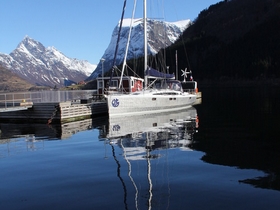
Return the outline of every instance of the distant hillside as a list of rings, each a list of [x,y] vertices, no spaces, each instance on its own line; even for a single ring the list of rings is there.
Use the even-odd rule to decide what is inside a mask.
[[[268,78],[280,78],[280,4],[279,0],[225,0],[209,7],[208,9],[201,11],[194,23],[186,30],[181,38],[176,43],[165,50],[167,57],[167,64],[171,69],[175,69],[176,64],[175,57],[176,50],[178,54],[178,61],[179,70],[187,67],[192,70],[196,79],[213,79],[226,80],[230,79],[239,80],[258,80]]]
[[[0,53],[0,65],[12,71],[27,81],[33,84],[33,85],[53,87],[63,87],[68,85],[75,84],[86,79],[95,69],[96,65],[91,64],[87,61],[83,60],[79,60],[74,58],[70,58],[66,56],[61,52],[53,47],[46,47],[39,42],[27,36],[18,44],[16,49],[12,51],[9,55],[7,54]]]
[[[9,70],[5,69],[4,67],[0,66],[0,92],[5,92],[24,91],[28,91],[33,85],[22,79],[14,73],[13,73]]]

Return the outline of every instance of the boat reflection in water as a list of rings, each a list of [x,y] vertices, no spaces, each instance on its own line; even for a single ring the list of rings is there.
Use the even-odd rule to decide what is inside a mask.
[[[193,106],[187,109],[174,112],[143,115],[134,115],[122,117],[120,116],[110,116],[108,130],[101,136],[109,139],[113,142],[116,141],[116,143],[121,139],[130,139],[129,143],[145,139],[146,143],[145,135],[149,140],[150,145],[146,145],[153,149],[160,148],[166,148],[179,147],[183,149],[189,149],[188,146],[193,139],[193,134],[197,132],[198,124],[198,118],[196,110]]]
[[[140,209],[141,205],[148,206],[150,210],[154,205],[168,205],[168,199],[170,196],[170,187],[167,180],[165,180],[168,173],[169,163],[168,159],[169,151],[174,151],[179,149],[185,151],[192,151],[191,147],[194,133],[198,132],[198,122],[197,111],[193,106],[188,109],[175,112],[147,115],[140,115],[121,117],[109,117],[109,123],[105,130],[100,130],[100,141],[104,141],[105,144],[110,144],[112,150],[112,154],[117,165],[117,176],[122,184],[124,192],[124,205],[127,210],[130,201],[134,199],[136,209]],[[123,158],[119,158],[116,154],[117,149],[121,149]],[[159,183],[161,183],[160,190],[156,189]],[[131,200],[130,196],[134,194],[135,198]],[[127,172],[127,176],[121,175]],[[162,189],[164,185],[167,190]],[[133,190],[136,193],[129,193]],[[163,164],[159,162],[163,159]]]

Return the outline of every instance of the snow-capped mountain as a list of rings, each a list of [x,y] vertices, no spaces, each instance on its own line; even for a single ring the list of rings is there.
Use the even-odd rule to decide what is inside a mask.
[[[96,65],[91,64],[87,61],[69,58],[59,51],[53,47],[45,47],[39,42],[27,36],[26,36],[13,52],[8,55],[6,54],[0,54],[0,64],[4,67],[10,70],[18,75],[22,78],[28,81],[33,84],[53,87],[55,86],[59,87],[63,86],[70,81],[76,83],[86,79],[94,70],[96,67]]]
[[[167,47],[176,41],[182,33],[189,25],[191,22],[190,20],[186,20],[175,22],[168,22],[148,19],[147,23],[148,29],[147,27],[148,49],[148,54],[155,54],[161,49]],[[143,48],[144,44],[143,19],[133,19],[133,26],[129,48],[127,58],[127,60],[140,57],[144,55],[144,50]],[[118,34],[120,23],[115,28],[112,35],[111,41],[102,58],[104,59],[103,64],[103,69],[104,73],[108,71],[112,68],[113,64],[114,57]],[[121,31],[121,33],[116,60],[116,65],[120,65],[123,61],[128,37],[131,19],[124,19]],[[87,80],[94,79],[102,74],[102,62],[100,62],[95,70]]]

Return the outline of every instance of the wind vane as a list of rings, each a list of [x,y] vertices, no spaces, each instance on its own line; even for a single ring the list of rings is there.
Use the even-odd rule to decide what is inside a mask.
[[[182,82],[186,82],[186,78],[189,77],[186,75],[191,74],[191,70],[189,73],[187,70],[187,68],[184,69],[186,70],[180,70],[182,71],[182,75],[180,76],[184,76],[184,81]]]

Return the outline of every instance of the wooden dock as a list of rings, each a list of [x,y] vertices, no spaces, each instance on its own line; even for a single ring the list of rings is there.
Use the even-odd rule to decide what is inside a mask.
[[[64,123],[69,122],[86,119],[90,118],[95,115],[107,114],[108,112],[107,107],[107,103],[101,101],[89,102],[87,103],[80,101],[80,104],[76,101],[72,102],[71,100],[66,102],[53,102],[35,103],[31,106],[22,108],[18,107],[10,107],[10,111],[7,107],[5,111],[0,112],[0,120],[3,122],[28,122],[53,123]]]
[[[61,91],[58,90],[54,91],[35,91],[8,93],[0,93],[0,122],[23,122],[54,123],[63,123],[86,119],[90,118],[95,115],[108,114],[107,105],[102,96],[96,97],[96,90],[85,90]]]

